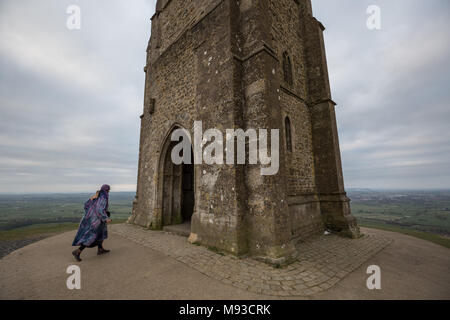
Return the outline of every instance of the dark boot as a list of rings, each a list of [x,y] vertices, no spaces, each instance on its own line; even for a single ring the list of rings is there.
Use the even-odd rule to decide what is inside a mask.
[[[80,257],[81,251],[78,249],[77,249],[73,251],[72,254],[75,257],[76,261],[80,262],[83,260]]]
[[[99,246],[98,250],[97,255],[100,255],[110,252],[110,250],[105,250],[107,249],[101,248]]]

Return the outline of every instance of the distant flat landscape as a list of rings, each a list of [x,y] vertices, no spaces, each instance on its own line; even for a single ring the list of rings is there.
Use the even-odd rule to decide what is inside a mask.
[[[349,189],[348,195],[351,200],[351,206],[352,212],[358,219],[359,223],[367,226],[374,225],[381,225],[425,232],[440,235],[444,237],[450,237],[450,190],[426,190],[428,191],[394,190]]]
[[[84,213],[84,203],[93,194],[83,193],[75,194],[36,194],[8,195],[4,194],[0,195],[0,258],[10,253],[15,250],[34,242],[61,233],[77,229],[80,221]],[[123,223],[130,216],[132,208],[132,203],[135,193],[133,192],[112,192],[110,196],[110,211],[112,215],[113,223]]]
[[[8,230],[36,224],[44,224],[68,222],[79,222],[84,213],[84,204],[92,194],[84,193],[79,194],[37,194],[15,195],[0,195],[0,231]],[[132,204],[135,192],[117,192],[110,195],[109,209],[115,219],[126,219],[130,216],[132,208]]]

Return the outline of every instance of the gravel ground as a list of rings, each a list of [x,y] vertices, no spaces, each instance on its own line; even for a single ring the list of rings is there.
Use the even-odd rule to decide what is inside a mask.
[[[51,235],[49,235],[45,236],[44,234],[43,236],[41,236],[29,238],[17,240],[5,241],[0,241],[0,259],[12,252],[16,250],[43,239],[49,236]]]

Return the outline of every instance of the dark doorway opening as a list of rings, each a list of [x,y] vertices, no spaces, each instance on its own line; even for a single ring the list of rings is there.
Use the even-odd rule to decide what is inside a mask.
[[[183,164],[182,167],[182,214],[183,222],[190,221],[193,214],[194,206],[194,166],[191,160],[191,164]]]
[[[172,160],[171,155],[173,147],[178,143],[176,142],[172,142],[167,150],[164,160],[163,193],[163,202],[162,225],[165,226],[185,224],[190,232],[190,221],[193,214],[195,204],[194,185],[194,174],[193,155],[191,150],[191,163],[183,163],[179,165],[175,165]]]

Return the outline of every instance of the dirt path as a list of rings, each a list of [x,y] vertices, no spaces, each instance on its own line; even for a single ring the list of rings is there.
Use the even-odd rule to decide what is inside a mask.
[[[73,231],[42,240],[15,251],[0,260],[0,299],[196,299],[271,299],[275,297],[255,294],[223,283],[211,278],[160,252],[140,245],[115,234],[111,234],[104,246],[113,250],[107,255],[97,257],[95,249],[87,249],[83,254],[83,262],[75,263],[70,253],[72,249],[70,245],[75,233]],[[327,291],[309,297],[314,299],[450,299],[450,250],[432,243],[405,235],[378,230],[363,228],[364,233],[382,235],[392,238],[394,242]],[[382,290],[368,290],[366,286],[366,267],[373,264],[380,265]],[[77,264],[81,267],[81,290],[68,290],[66,286],[66,267]]]

